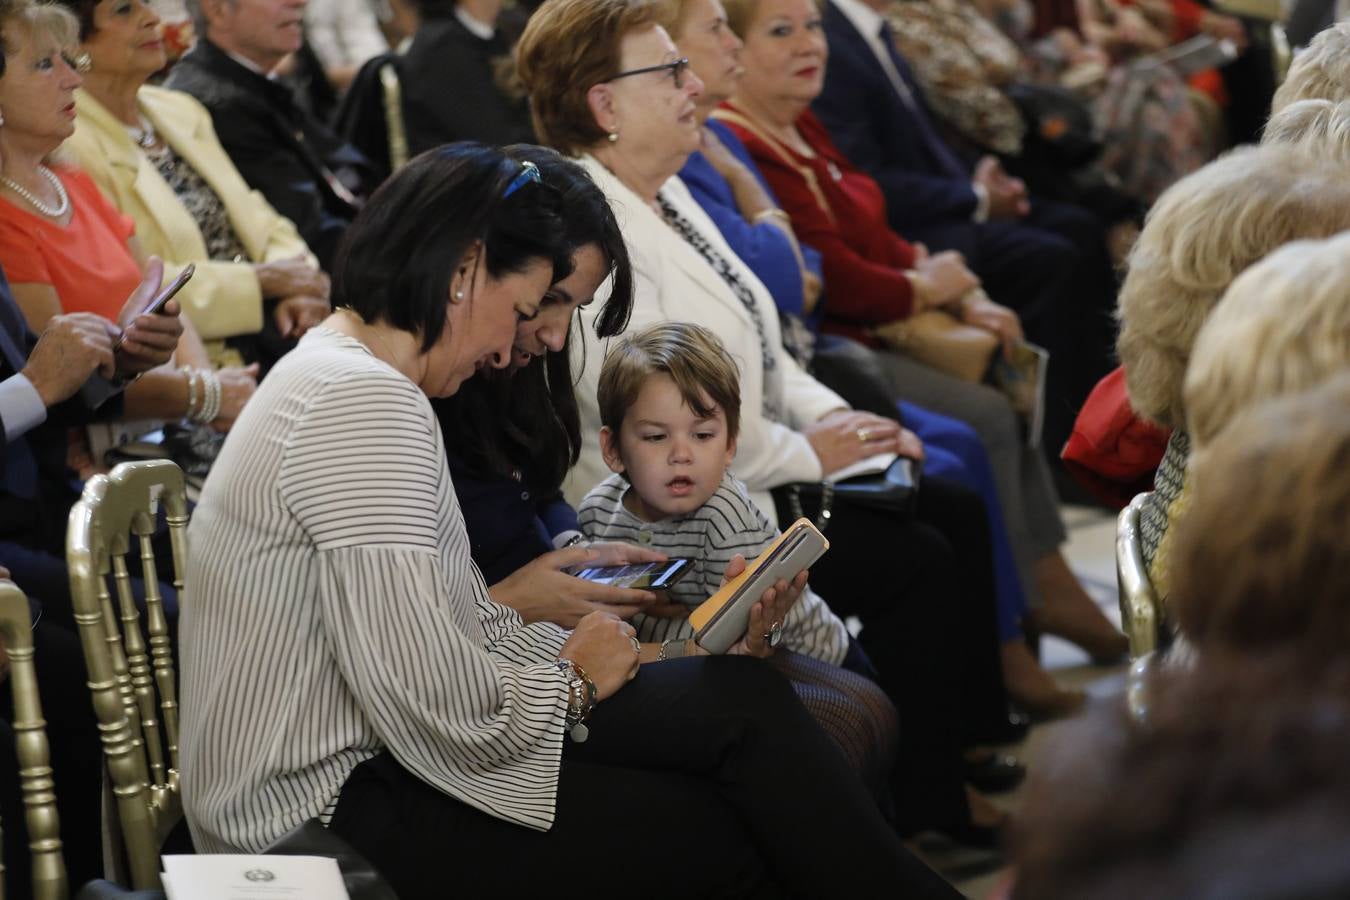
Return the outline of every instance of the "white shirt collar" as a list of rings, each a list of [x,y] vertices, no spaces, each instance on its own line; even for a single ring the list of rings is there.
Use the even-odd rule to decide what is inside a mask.
[[[881,14],[859,0],[831,0],[839,10],[853,25],[870,42],[878,36],[884,20]]]
[[[491,40],[495,34],[495,26],[481,21],[472,16],[457,5],[454,10],[454,15],[463,26],[472,34],[483,40]]]
[[[251,60],[245,57],[230,51],[225,51],[230,58],[254,73],[271,80],[275,80],[275,74],[265,70],[260,66]]]

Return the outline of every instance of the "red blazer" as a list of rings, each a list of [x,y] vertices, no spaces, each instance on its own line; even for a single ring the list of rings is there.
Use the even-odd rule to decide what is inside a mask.
[[[875,345],[869,327],[907,317],[912,312],[912,286],[905,271],[914,267],[915,248],[889,228],[884,197],[876,182],[841,155],[812,111],[805,111],[797,122],[798,131],[816,155],[803,157],[757,128],[730,102],[713,114],[731,128],[742,141],[789,217],[798,239],[820,251],[826,296],[824,328]]]

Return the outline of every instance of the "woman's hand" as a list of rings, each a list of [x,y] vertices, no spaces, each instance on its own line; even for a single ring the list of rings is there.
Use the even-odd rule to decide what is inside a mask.
[[[611,612],[597,611],[585,615],[560,650],[560,658],[570,659],[584,670],[596,687],[598,701],[602,701],[615,693],[636,675],[639,667],[639,650],[634,648],[636,629]]]
[[[955,251],[943,251],[916,259],[911,280],[915,288],[915,312],[934,309],[950,304],[980,285],[980,280],[966,265],[962,255]]]
[[[310,328],[323,322],[332,311],[328,299],[314,296],[299,295],[286,297],[278,302],[273,312],[275,323],[279,333],[284,337],[299,338]]]
[[[252,397],[256,389],[259,366],[255,363],[245,367],[228,367],[217,370],[214,374],[220,382],[221,392],[221,402],[219,415],[209,424],[217,431],[224,432],[229,431],[248,400]]]
[[[835,410],[803,429],[802,433],[807,437],[820,460],[823,474],[827,475],[868,457],[887,452],[902,453],[901,428],[896,421],[869,413],[852,410]]]
[[[266,298],[278,298],[304,295],[327,300],[329,296],[330,284],[328,276],[301,256],[265,263],[255,264],[254,268],[262,295]]]
[[[595,583],[566,573],[564,569],[579,565],[615,565],[666,560],[664,555],[648,549],[610,541],[590,547],[572,547],[543,554],[491,587],[488,592],[495,602],[515,609],[526,622],[549,621],[566,628],[575,628],[584,617],[598,611],[606,611],[626,619],[650,606],[655,600],[651,592]]]
[[[728,655],[746,655],[764,658],[773,654],[774,648],[770,645],[769,636],[774,625],[781,626],[806,585],[809,573],[803,570],[790,582],[781,579],[764,593],[751,607],[747,629],[741,640],[728,650]],[[746,566],[744,558],[738,554],[729,563],[724,574],[723,583],[741,574]]]
[[[981,291],[973,291],[962,299],[960,313],[961,321],[991,332],[998,336],[1002,342],[1005,356],[1010,358],[1016,343],[1022,340],[1024,336],[1019,318],[1014,311],[992,301]]]

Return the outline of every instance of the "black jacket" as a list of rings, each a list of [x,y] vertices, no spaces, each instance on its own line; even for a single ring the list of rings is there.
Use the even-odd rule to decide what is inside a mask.
[[[493,145],[536,142],[525,98],[508,94],[499,82],[497,71],[509,58],[510,46],[500,27],[493,38],[486,40],[472,33],[454,16],[426,20],[418,29],[400,67],[409,150],[412,155],[445,143],[470,139]]]
[[[374,185],[374,175],[365,157],[297,105],[288,87],[249,70],[204,38],[175,65],[165,86],[188,93],[208,107],[220,142],[245,180],[262,193],[277,211],[292,220],[325,270],[330,268],[341,236]]]

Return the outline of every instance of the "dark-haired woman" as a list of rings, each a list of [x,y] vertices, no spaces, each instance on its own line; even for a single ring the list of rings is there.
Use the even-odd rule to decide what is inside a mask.
[[[258,851],[306,819],[318,816],[382,871],[402,900],[444,897],[447,883],[465,895],[616,895],[640,885],[645,895],[777,896],[784,893],[956,897],[955,892],[904,850],[829,741],[811,721],[781,677],[752,658],[768,653],[765,629],[794,602],[802,584],[780,584],[756,602],[736,656],[683,658],[643,668],[632,628],[610,612],[590,613],[569,633],[545,621],[526,625],[514,611],[493,602],[473,564],[429,397],[451,396],[477,369],[509,365],[519,320],[538,313],[543,295],[568,269],[563,203],[533,164],[481,145],[458,145],[424,154],[394,175],[354,220],[334,275],[337,311],[275,367],[227,442],[193,516],[190,567],[195,601],[180,621],[184,696],[181,740],[184,806],[199,851]],[[653,880],[649,854],[668,835],[699,836],[697,871]]]

